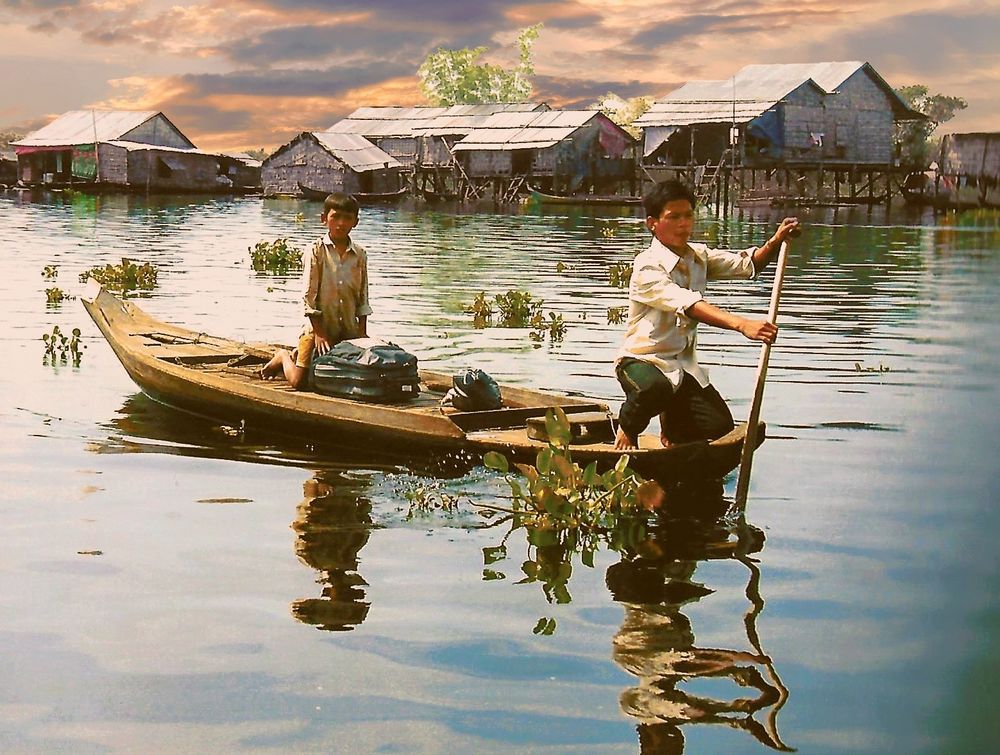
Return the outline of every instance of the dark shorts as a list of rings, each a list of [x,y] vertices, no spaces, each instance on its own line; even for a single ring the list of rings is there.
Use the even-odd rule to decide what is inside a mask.
[[[633,441],[646,428],[653,417],[659,414],[662,433],[672,444],[718,438],[732,430],[735,424],[728,406],[712,385],[701,387],[691,375],[684,373],[681,383],[676,389],[667,377],[655,365],[632,358],[625,358],[616,366],[616,375],[627,397],[619,412],[619,425]]]

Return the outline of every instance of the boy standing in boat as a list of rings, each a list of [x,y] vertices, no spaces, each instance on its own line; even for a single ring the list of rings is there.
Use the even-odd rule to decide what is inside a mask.
[[[359,204],[353,196],[335,191],[325,199],[321,219],[328,231],[313,247],[308,265],[306,290],[303,298],[307,320],[299,339],[298,347],[290,352],[284,349],[278,350],[261,372],[261,377],[268,378],[282,374],[293,388],[302,389],[308,386],[309,369],[313,354],[323,354],[340,341],[367,336],[367,319],[372,311],[369,303],[367,257],[365,250],[351,239],[350,233],[359,223]]]
[[[620,412],[615,446],[621,450],[637,448],[638,437],[655,415],[660,415],[662,445],[717,438],[733,430],[734,422],[728,406],[709,381],[707,371],[698,364],[695,352],[698,322],[741,332],[746,338],[770,344],[776,339],[777,326],[767,321],[744,318],[716,307],[703,298],[707,280],[733,278],[753,279],[777,254],[781,246],[798,228],[797,218],[784,218],[774,235],[763,245],[740,251],[716,250],[699,243],[688,243],[694,226],[695,195],[689,187],[675,179],[656,184],[644,197],[645,223],[653,237],[649,247],[635,258],[629,289],[629,307],[625,338],[616,360],[616,374],[627,396]]]

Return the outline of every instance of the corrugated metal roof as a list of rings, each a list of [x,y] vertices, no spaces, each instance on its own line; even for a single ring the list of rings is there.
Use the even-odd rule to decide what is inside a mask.
[[[457,136],[466,135],[474,129],[484,125],[492,115],[499,113],[535,113],[549,110],[547,104],[523,103],[458,105],[447,108],[446,113],[430,119],[422,126],[414,129],[415,133],[425,136],[453,135]]]
[[[107,141],[106,143],[114,146],[126,149],[128,151],[135,151],[146,150],[192,154],[197,154],[214,156],[218,156],[218,153],[192,148],[187,149],[136,142],[115,139]]]
[[[66,112],[47,125],[13,144],[20,146],[52,146],[86,144],[115,140],[159,114],[158,111],[89,110],[77,110]]]
[[[842,84],[859,70],[865,68],[891,99],[895,113],[904,117],[912,112],[893,90],[868,63],[859,61],[843,61],[797,64],[748,65],[737,72],[733,78],[722,80],[705,80],[688,82],[659,101],[634,122],[640,127],[659,126],[681,126],[702,123],[744,123],[760,115],[801,86],[809,84],[826,94],[835,93]]]
[[[327,132],[312,132],[312,136],[332,154],[356,172],[385,168],[401,168],[401,164],[393,157],[374,145],[362,136],[355,134]]]
[[[442,107],[360,107],[345,118],[329,127],[326,132],[358,134],[369,137],[407,137],[414,136],[415,129],[424,126],[429,119],[444,114],[448,108]]]
[[[480,126],[474,129],[455,145],[455,151],[489,150],[540,149],[550,147],[570,136],[575,131],[600,114],[598,110],[550,110],[545,112],[513,113],[499,113],[491,116]]]

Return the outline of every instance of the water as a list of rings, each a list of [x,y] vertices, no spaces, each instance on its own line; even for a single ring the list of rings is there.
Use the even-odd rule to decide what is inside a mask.
[[[998,417],[1000,224],[996,215],[885,217],[854,211],[805,214],[809,232],[795,245],[782,298],[781,337],[772,355],[763,413],[771,436],[755,457],[747,522],[667,523],[631,561],[601,550],[592,568],[574,559],[563,602],[549,602],[543,582],[523,582],[522,562],[561,556],[460,506],[458,513],[406,517],[412,502],[430,495],[496,502],[503,482],[483,469],[441,478],[369,449],[251,436],[158,406],[138,393],[76,300],[46,305],[47,287],[80,294],[79,273],[127,257],[159,266],[159,286],[140,304],[161,318],[212,332],[259,340],[290,340],[299,330],[298,278],[257,276],[249,270],[247,246],[282,236],[305,248],[319,233],[318,204],[290,201],[0,196],[0,290],[4,302],[0,386],[0,669],[0,752],[616,752],[760,753],[786,746],[810,753],[989,752],[995,716],[999,499],[993,440]],[[608,284],[608,265],[628,261],[646,240],[640,220],[627,213],[459,214],[376,208],[365,210],[356,237],[370,249],[374,314],[369,329],[407,347],[434,369],[479,366],[501,380],[619,401],[610,366],[621,333],[606,312],[626,299]],[[478,294],[527,289],[568,324],[564,341],[533,343],[522,330],[474,329],[464,307]],[[701,354],[738,417],[748,411],[758,350],[736,334],[703,328]],[[699,236],[735,246],[762,241],[775,217],[703,219]],[[41,334],[80,327],[86,347],[80,365],[43,363]],[[717,286],[712,300],[735,310],[766,311],[771,281]],[[483,551],[503,544],[507,557],[485,564]],[[59,267],[55,281],[42,278],[46,264]],[[551,636],[532,630],[554,619]]]

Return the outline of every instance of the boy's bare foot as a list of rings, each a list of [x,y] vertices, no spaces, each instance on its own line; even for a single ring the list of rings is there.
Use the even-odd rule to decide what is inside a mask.
[[[636,443],[620,428],[619,428],[616,435],[615,444],[615,448],[618,450],[628,450],[637,449]]]
[[[673,445],[672,441],[663,433],[661,431],[660,439],[662,446],[667,447]]]

